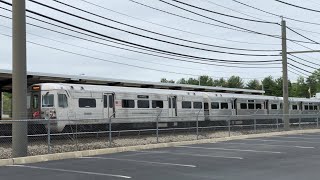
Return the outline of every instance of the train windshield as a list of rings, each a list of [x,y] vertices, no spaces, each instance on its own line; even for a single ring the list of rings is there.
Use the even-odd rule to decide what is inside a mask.
[[[42,96],[42,107],[53,107],[54,105],[54,95],[52,94],[46,94]]]
[[[37,109],[39,107],[38,102],[39,102],[39,98],[37,94],[34,94],[33,97],[33,104],[32,102],[33,109]]]

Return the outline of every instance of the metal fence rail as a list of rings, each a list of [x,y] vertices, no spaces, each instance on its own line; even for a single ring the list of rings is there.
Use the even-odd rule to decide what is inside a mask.
[[[11,133],[12,123],[16,122],[27,121],[29,129],[28,136],[28,154],[33,155],[73,151],[134,145],[178,141],[194,140],[211,138],[233,136],[244,134],[248,134],[277,131],[283,131],[284,124],[282,120],[283,114],[267,115],[261,115],[257,114],[236,116],[232,115],[222,116],[207,116],[199,115],[187,117],[166,117],[160,116],[161,111],[158,116],[123,118],[114,118],[112,114],[108,119],[85,119],[73,120],[69,119],[65,120],[48,119],[10,120],[0,120],[0,158],[10,158],[11,154],[12,132]],[[319,114],[291,114],[289,116],[291,129],[302,129],[319,128]],[[126,123],[118,123],[128,119],[132,120],[137,119],[143,119],[143,123],[130,124]],[[69,125],[62,132],[57,132],[55,126],[60,123]]]

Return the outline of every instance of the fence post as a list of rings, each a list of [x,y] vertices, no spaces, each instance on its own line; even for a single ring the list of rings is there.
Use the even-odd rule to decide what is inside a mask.
[[[278,132],[279,130],[279,120],[277,116],[276,117],[276,125]]]
[[[80,150],[79,149],[78,146],[78,137],[77,139],[78,135],[78,123],[76,120],[76,126],[75,137],[76,147],[76,151]]]
[[[46,118],[47,122],[47,139],[48,151],[47,149],[49,155],[51,152],[51,139],[50,135],[51,131],[51,126],[50,128],[51,125],[50,118]]]
[[[199,119],[198,119],[200,111],[202,110],[202,108],[198,111],[196,119],[196,132],[197,138],[196,138],[198,141],[199,137]]]
[[[227,121],[228,123],[228,135],[230,138],[231,134],[231,121],[230,123],[231,119],[231,116],[230,116]]]
[[[317,117],[317,128],[319,128],[319,117]]]
[[[161,109],[156,119],[156,142],[159,143],[159,125],[158,127],[159,123],[159,119],[161,115],[162,109]],[[157,107],[158,112],[159,111],[159,107]]]
[[[256,118],[254,116],[254,133],[257,133],[257,128],[256,130],[257,127],[256,122]]]
[[[301,112],[299,115],[299,129],[301,129]]]
[[[109,129],[108,127],[109,131],[109,147],[113,146],[112,145],[112,124],[111,117],[109,117]]]

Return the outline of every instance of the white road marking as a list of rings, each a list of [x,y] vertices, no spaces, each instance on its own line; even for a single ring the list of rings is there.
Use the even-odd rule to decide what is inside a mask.
[[[166,154],[179,155],[184,156],[201,157],[214,158],[218,158],[235,159],[240,159],[240,160],[244,159],[243,157],[227,156],[223,156],[207,155],[198,154],[182,153],[178,153],[166,151],[140,151],[138,152],[145,153],[151,153],[151,152],[155,154]]]
[[[64,169],[50,168],[34,166],[20,165],[7,165],[13,167],[18,167],[34,169],[47,170],[52,171],[65,172],[70,173],[83,174],[92,175],[101,176],[105,176],[121,178],[129,179],[133,177],[120,175],[110,174],[100,173],[84,171],[70,170]]]
[[[190,167],[194,168],[197,166],[193,165],[184,164],[168,163],[162,162],[146,161],[130,159],[115,158],[99,157],[82,157],[80,158],[93,159],[97,159],[108,160],[125,161],[131,162],[146,163],[151,164],[166,165],[175,166]]]
[[[301,136],[306,136],[315,137],[319,137],[320,139],[320,134],[296,134],[294,135]]]
[[[305,137],[301,137],[287,136],[277,136],[275,137],[282,138],[296,139],[311,140],[320,140],[320,137],[318,138]]]
[[[252,150],[250,149],[241,149],[225,148],[221,148],[207,147],[209,148],[205,147],[201,147],[189,146],[176,146],[174,147],[182,148],[186,148],[199,149],[214,150],[232,151],[250,152],[261,153],[279,154],[283,153],[284,152],[269,151]]]
[[[303,141],[294,141],[288,140],[290,141],[286,140],[276,140],[262,139],[254,139],[250,138],[252,139],[241,139],[243,140],[254,141],[258,141],[273,142],[286,142],[301,143],[307,143],[316,144],[320,143],[320,142]]]
[[[242,145],[240,144],[247,145],[252,145],[256,146],[254,145],[261,146],[269,146],[284,147],[292,147],[297,148],[308,149],[312,149],[316,147],[304,146],[295,146],[285,145],[269,144],[249,143],[235,143],[223,142],[219,142],[217,143],[226,144],[231,144]]]

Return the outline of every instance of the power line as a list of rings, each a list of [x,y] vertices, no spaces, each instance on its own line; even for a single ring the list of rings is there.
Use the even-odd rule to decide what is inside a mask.
[[[290,54],[288,54],[296,58],[309,63],[317,66],[320,66],[320,64],[315,63],[304,59],[294,55]]]
[[[170,3],[162,0],[159,0],[159,1],[169,5],[185,11],[202,17],[218,22],[224,24],[228,25],[232,27],[235,27],[242,30],[245,30],[245,32],[254,34],[261,35],[274,38],[281,39],[283,38],[281,36],[263,33],[256,31],[248,29],[234,25],[209,17],[195,12],[181,7]],[[313,42],[299,41],[301,40],[288,39],[287,37],[287,40],[292,41],[304,43],[314,44]],[[135,1],[133,0],[128,0],[131,1]]]
[[[281,51],[279,50],[268,50],[262,49],[264,50],[252,49],[234,48],[233,47],[219,46],[211,44],[203,43],[189,40],[176,37],[161,33],[149,30],[135,26],[131,25],[118,21],[111,19],[101,15],[99,15],[77,7],[60,1],[58,0],[52,0],[58,3],[72,8],[92,15],[103,19],[117,23],[123,25],[140,30],[151,33],[170,38],[183,41],[197,44],[202,45],[214,47],[226,49],[236,50],[251,51]]]
[[[312,72],[306,70],[294,65],[290,63],[287,64],[290,65],[297,69],[304,71],[311,74]]]
[[[209,12],[211,13],[220,15],[225,16],[231,18],[232,18],[248,21],[260,23],[264,23],[269,24],[279,25],[279,23],[267,21],[256,20],[252,19],[244,18],[236,16],[234,16],[218,12],[214,11],[199,7],[200,6],[197,6],[187,3],[177,0],[171,0],[173,1],[190,7],[202,10],[203,11]]]
[[[298,22],[307,24],[320,25],[320,23],[311,22],[297,19],[291,18],[284,16],[279,15],[274,13],[269,12],[255,7],[239,1],[237,0],[231,0],[233,1],[244,6],[249,7],[253,9],[257,10],[261,12],[267,13],[267,14],[281,18],[282,17],[286,19]]]
[[[262,43],[250,42],[233,40],[222,38],[215,37],[206,35],[193,32],[184,30],[177,28],[153,22],[139,18],[120,12],[105,7],[85,0],[79,0],[81,1],[91,5],[117,14],[128,17],[134,19],[151,24],[161,27],[177,31],[190,34],[199,36],[204,37],[210,38],[223,41],[231,42],[245,44],[249,44],[266,45],[279,45],[281,44],[266,43]]]
[[[309,38],[294,30],[289,27],[286,28],[298,35],[304,38],[317,44],[320,44],[320,43],[317,42]]]
[[[296,72],[295,72],[292,70],[288,69],[288,71],[296,75],[306,77],[304,76],[309,76],[305,74],[296,70],[295,69]],[[301,73],[301,74],[295,73],[298,72]],[[302,73],[303,75],[301,75]],[[293,68],[292,67],[292,69],[293,69]]]
[[[170,67],[174,67],[184,69],[196,70],[203,71],[208,71],[208,70],[196,68],[194,68],[183,66],[177,66],[170,64],[171,65],[167,64],[154,62],[147,61],[149,60],[144,60],[133,58],[128,57],[111,53],[108,53],[104,51],[101,51],[85,47],[69,43],[50,38],[35,34],[28,32],[26,33],[28,34],[45,39],[60,43],[62,44],[71,46],[87,50],[100,53],[109,55],[126,59],[138,61],[144,62],[152,64],[156,64],[165,66]],[[4,27],[8,29],[13,29],[7,26],[1,25],[0,25],[0,26]],[[213,71],[216,72],[226,72],[224,71]],[[240,72],[243,73],[248,73],[246,72]],[[239,73],[238,71],[237,73]]]
[[[191,60],[180,59],[169,57],[153,54],[148,53],[134,50],[129,49],[111,45],[99,42],[84,38],[68,34],[64,33],[60,31],[57,31],[43,27],[36,25],[28,23],[26,24],[39,28],[54,32],[60,34],[87,41],[99,44],[100,45],[109,46],[114,48],[118,48],[124,50],[131,51],[137,53],[153,56],[163,58],[169,59],[177,61],[192,63],[200,64],[205,65],[218,66],[225,67],[244,68],[280,68],[278,67],[254,67],[250,66],[248,67],[234,66],[218,64],[209,63],[190,61]],[[87,35],[91,37],[97,38],[97,37],[83,33],[73,30],[59,26],[61,28],[69,30],[75,32],[80,33],[84,35]],[[52,24],[44,21],[44,23],[47,23],[53,25],[55,24]],[[223,63],[221,62],[215,62],[218,63]],[[0,15],[0,16],[4,17],[6,16],[4,16]],[[227,62],[231,64],[232,64],[231,62]],[[233,63],[237,63],[238,62],[233,62]],[[5,17],[7,18],[9,19],[11,18]],[[203,61],[205,60],[201,60],[199,61]],[[243,63],[241,64],[245,64],[247,63]],[[31,17],[26,16],[29,18]]]
[[[62,10],[33,0],[29,0],[29,1],[37,4],[65,14],[93,23],[106,27],[131,34],[137,36],[161,42],[169,44],[183,47],[188,48],[200,50],[204,51],[211,52],[226,54],[244,56],[280,56],[277,54],[253,54],[241,53],[237,53],[221,51],[214,50],[202,48],[191,46],[186,45],[173,42],[155,38],[148,36],[136,33],[122,29],[105,24],[86,18],[82,16],[76,15],[72,13],[67,12]],[[128,42],[129,41],[125,42],[128,43]]]
[[[308,67],[312,69],[317,70],[318,68],[313,67],[303,63],[297,61],[291,58],[287,58],[290,60],[301,65],[304,65],[302,66]]]
[[[198,75],[187,73],[182,73],[170,71],[157,69],[153,68],[150,68],[142,66],[135,65],[124,63],[119,62],[105,59],[95,57],[69,51],[54,47],[37,43],[30,41],[26,41],[29,43],[39,46],[51,49],[62,52],[79,56],[87,58],[92,59],[99,61],[109,62],[110,63],[122,65],[133,67],[146,70],[146,69],[149,70],[161,72],[176,74],[193,76],[196,77],[202,76],[203,75]],[[12,36],[5,34],[0,33],[0,35],[9,37],[13,37]],[[225,77],[215,77],[211,76],[209,77],[218,78],[227,78]],[[242,79],[244,79],[243,77]]]
[[[222,61],[227,62],[230,60],[223,60],[219,59],[207,58],[195,56],[187,55],[173,52],[169,51],[162,50],[154,48],[148,47],[142,45],[138,45],[134,43],[129,42],[108,36],[83,28],[67,23],[50,17],[37,13],[33,11],[27,10],[27,12],[35,14],[40,16],[51,20],[68,26],[75,28],[100,36],[112,39],[118,41],[128,43],[128,44],[140,47],[145,48],[149,50],[158,51],[162,53],[168,53],[173,55],[180,56],[186,58],[193,58],[198,60],[200,59],[210,61]],[[237,61],[231,60],[234,62],[239,62],[243,63],[248,62],[254,63],[252,62],[271,62],[269,61]],[[281,61],[279,60],[271,60],[274,61]],[[2,0],[0,0],[1,3]],[[95,37],[94,35],[93,37]]]
[[[280,3],[288,5],[294,7],[306,10],[320,13],[320,11],[318,10],[313,9],[300,6],[293,4],[278,0],[274,0]]]

